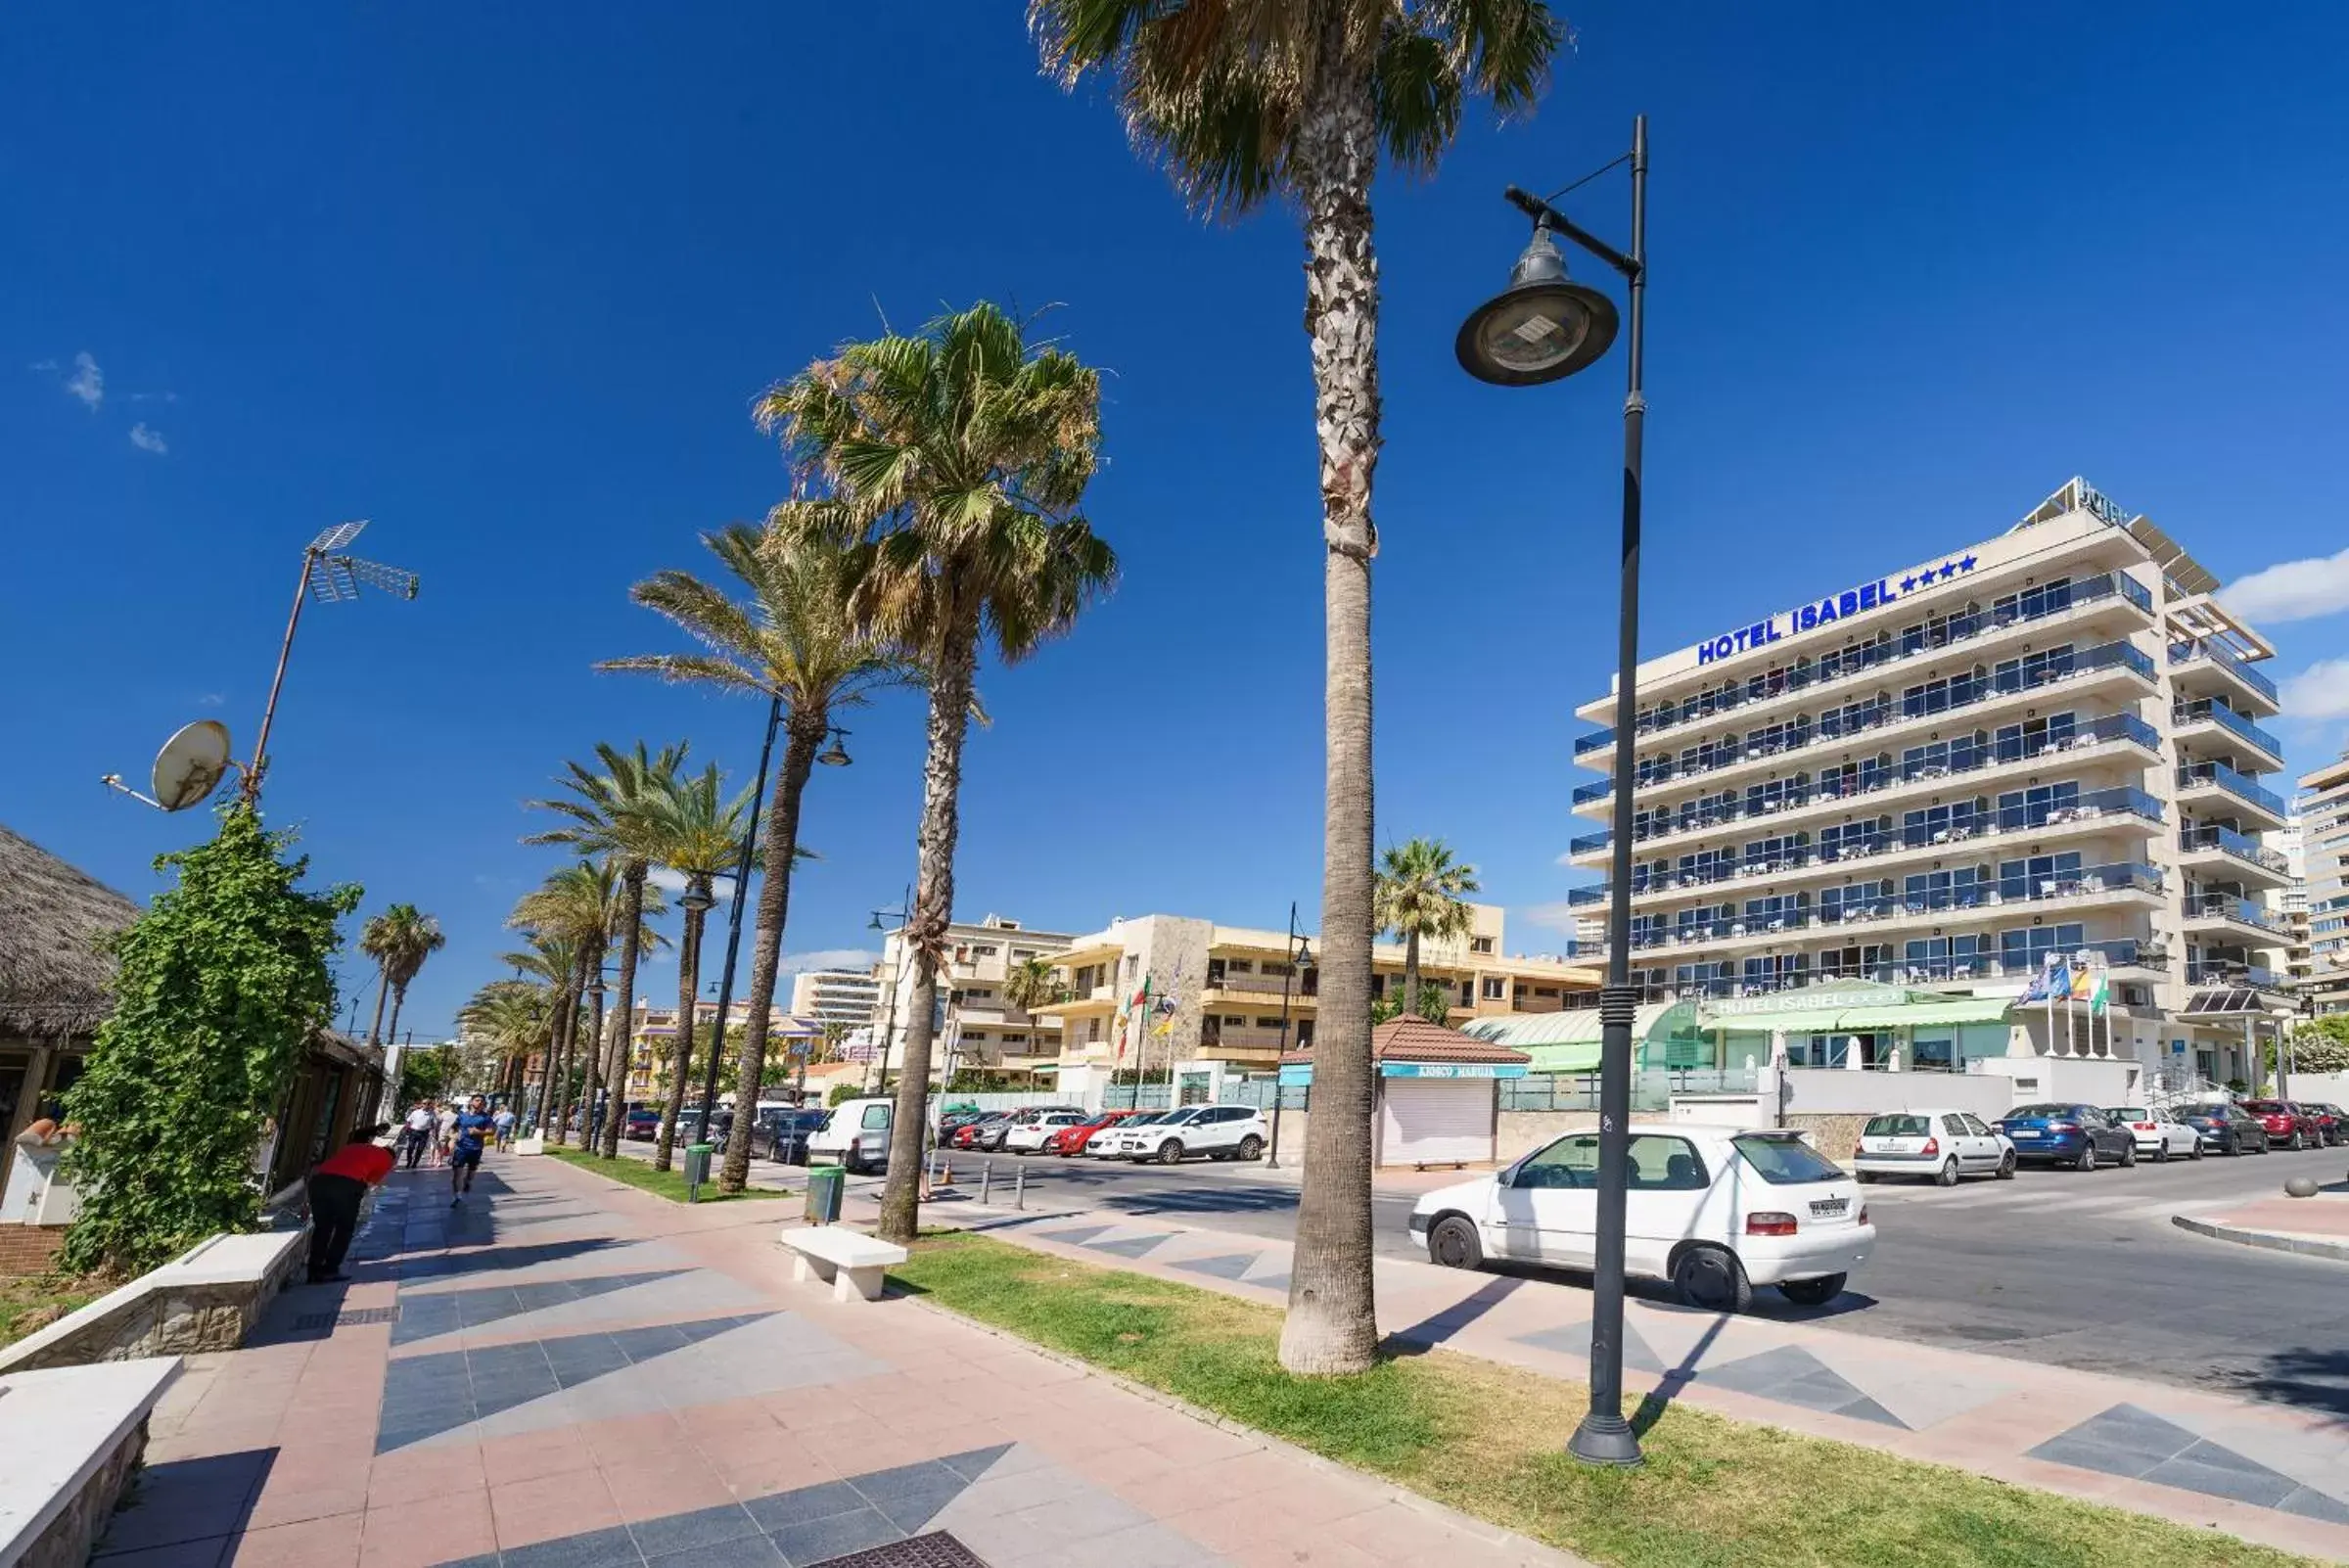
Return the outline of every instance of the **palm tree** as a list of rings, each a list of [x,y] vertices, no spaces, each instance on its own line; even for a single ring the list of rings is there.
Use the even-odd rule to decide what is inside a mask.
[[[668,1097],[657,1135],[653,1169],[669,1170],[676,1127],[691,1079],[701,943],[716,876],[735,871],[754,803],[747,790],[730,801],[723,798],[718,767],[713,763],[702,774],[671,780],[661,796],[654,856],[663,867],[685,878],[679,901],[684,914],[678,947],[678,1012]],[[713,1050],[722,1049],[724,1020],[714,1029]]]
[[[641,956],[647,884],[661,795],[684,761],[685,744],[665,748],[656,758],[640,740],[629,754],[600,742],[596,750],[602,773],[571,761],[560,782],[571,794],[531,804],[565,817],[567,825],[524,838],[526,844],[565,844],[586,854],[609,854],[617,860],[623,891],[620,927],[622,950],[616,1004],[621,1045],[606,1052],[605,1075],[606,1111],[599,1148],[605,1158],[617,1159],[635,975]]]
[[[1041,1026],[1035,1016],[1038,1008],[1061,1000],[1064,991],[1054,972],[1051,960],[1039,955],[1018,961],[1007,970],[1004,988],[1004,998],[1031,1017],[1031,1050]]]
[[[1543,0],[1031,0],[1030,19],[1046,73],[1069,87],[1097,78],[1114,93],[1132,144],[1169,173],[1181,197],[1205,214],[1235,218],[1275,198],[1295,206],[1305,230],[1306,299],[1323,504],[1325,656],[1325,854],[1314,1099],[1280,1362],[1294,1373],[1339,1373],[1369,1367],[1377,1343],[1371,1270],[1369,992],[1373,931],[1370,563],[1376,551],[1371,484],[1381,441],[1376,332],[1379,301],[1370,193],[1382,158],[1407,172],[1430,173],[1455,132],[1467,98],[1484,95],[1505,114],[1531,110],[1565,32]]]
[[[551,875],[541,887],[519,900],[508,924],[552,936],[567,945],[575,955],[574,971],[557,985],[563,1002],[555,1043],[541,1076],[540,1122],[554,1129],[556,1143],[566,1142],[577,1073],[575,1067],[581,1031],[580,992],[592,990],[612,942],[620,937],[624,908],[624,886],[611,856],[577,862]],[[600,1011],[586,1034],[592,1058],[583,1076],[590,1084],[602,1084],[609,1075],[609,1051]],[[646,923],[664,910],[659,889],[649,888],[639,916],[639,950],[662,941]]]
[[[552,1023],[558,992],[543,982],[514,978],[490,982],[480,989],[458,1011],[457,1021],[467,1036],[488,1041],[502,1059],[498,1080],[510,1095],[515,1071],[534,1052],[553,1049]]]
[[[930,689],[916,893],[905,936],[915,954],[914,984],[878,1233],[903,1243],[915,1235],[938,970],[951,914],[961,764],[983,631],[1005,664],[1021,661],[1115,583],[1115,553],[1094,534],[1079,509],[1098,451],[1098,375],[1061,348],[1029,346],[1022,324],[990,302],[937,317],[918,334],[851,344],[764,395],[757,411],[762,426],[782,431],[801,491],[769,517],[783,549],[811,540],[850,548],[851,608],[859,623],[920,661]]]
[[[1397,932],[1405,942],[1405,955],[1400,1010],[1427,1015],[1420,978],[1421,939],[1440,941],[1465,937],[1472,927],[1473,911],[1462,896],[1480,891],[1473,866],[1453,861],[1449,848],[1441,841],[1415,837],[1404,845],[1387,849],[1376,881],[1375,917],[1378,929]]]
[[[570,936],[554,934],[558,927],[528,925],[516,916],[508,924],[526,924],[527,949],[503,954],[503,961],[514,969],[516,982],[539,988],[547,997],[548,1029],[539,1075],[536,1119],[541,1132],[552,1127],[557,1144],[565,1141],[566,1125],[555,1115],[560,1086],[567,1082],[567,1061],[576,1030],[578,992],[583,980],[581,946]]]
[[[407,990],[428,958],[446,945],[436,918],[424,914],[412,903],[399,902],[368,921],[362,929],[360,948],[379,963],[383,989],[391,994],[390,1038],[396,1040],[398,1020]],[[380,992],[376,1024],[380,1031],[385,998]],[[381,1043],[386,1035],[374,1033],[370,1043]]]
[[[633,600],[667,617],[705,648],[701,653],[649,655],[606,661],[598,669],[643,671],[724,690],[761,695],[780,705],[787,741],[767,803],[763,838],[780,872],[761,876],[745,1027],[736,1077],[738,1084],[763,1082],[768,1028],[787,919],[804,792],[837,711],[865,704],[873,690],[916,678],[911,664],[858,625],[849,611],[844,548],[821,539],[762,541],[760,530],[739,525],[704,535],[704,542],[745,593],[742,599],[684,571],[664,571],[631,589]],[[749,1182],[750,1139],[730,1139],[718,1183],[720,1192],[740,1191]]]

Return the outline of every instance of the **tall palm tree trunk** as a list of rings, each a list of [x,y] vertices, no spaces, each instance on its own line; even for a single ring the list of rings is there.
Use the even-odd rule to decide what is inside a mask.
[[[679,992],[678,1021],[671,1056],[670,1083],[658,1132],[652,1166],[657,1171],[670,1170],[677,1123],[682,1113],[692,1070],[695,1025],[695,1006],[699,984],[699,954],[707,910],[686,909],[678,946]],[[717,1021],[717,1038],[722,1039],[723,1020]]]
[[[1369,193],[1379,152],[1367,70],[1326,69],[1301,121],[1297,149],[1308,255],[1307,328],[1311,336],[1325,537],[1325,864],[1313,1100],[1296,1229],[1291,1293],[1278,1352],[1282,1366],[1301,1375],[1350,1373],[1371,1366],[1377,1348],[1370,1206],[1372,1087],[1369,1018],[1374,904],[1370,563],[1377,542],[1369,507],[1381,414],[1376,363],[1377,281]],[[1321,58],[1337,62],[1347,50],[1334,7]]]
[[[600,959],[582,951],[573,974],[570,988],[561,999],[562,1021],[561,1046],[551,1105],[556,1144],[567,1144],[580,1051],[583,993],[587,979]],[[582,1128],[581,1141],[584,1146],[587,1137]]]
[[[754,1104],[763,1078],[769,1012],[775,992],[781,945],[787,924],[791,872],[796,860],[797,834],[804,791],[811,774],[813,760],[829,728],[828,709],[794,711],[788,722],[786,752],[772,791],[764,837],[764,871],[761,878],[746,1023],[737,1078],[737,1124],[745,1128],[743,1136],[730,1138],[718,1183],[720,1192],[739,1192],[747,1185],[752,1141],[742,1115],[746,1103]]]
[[[381,1046],[384,1039],[383,1028],[390,988],[386,978],[379,970],[378,1000],[371,1027],[370,1045]],[[396,1084],[392,1087],[396,1090]]]
[[[406,987],[403,983],[394,986],[390,1024],[386,1038],[396,1040],[397,1037],[399,1012],[404,1005],[404,998]]]
[[[904,937],[914,948],[914,978],[893,1119],[888,1174],[876,1230],[883,1239],[904,1244],[914,1240],[918,1225],[919,1181],[925,1149],[927,1095],[937,992],[937,965],[951,919],[961,761],[975,677],[977,623],[975,613],[950,623],[932,681],[928,715],[923,815],[919,834],[917,882],[913,908]]]
[[[564,1142],[560,1103],[576,1019],[576,993],[567,992],[556,997],[541,1077],[538,1112],[539,1130],[542,1136],[551,1136],[556,1143]]]
[[[1420,933],[1415,927],[1405,932],[1405,949],[1403,1001],[1397,1015],[1425,1017],[1421,1004]]]
[[[644,887],[649,867],[641,860],[631,860],[623,873],[624,890],[621,961],[615,1001],[619,1041],[610,1053],[606,1082],[606,1112],[599,1141],[600,1152],[604,1158],[617,1158],[624,1113],[626,1072],[629,1054],[627,1043],[632,1023],[633,988],[639,955]]]

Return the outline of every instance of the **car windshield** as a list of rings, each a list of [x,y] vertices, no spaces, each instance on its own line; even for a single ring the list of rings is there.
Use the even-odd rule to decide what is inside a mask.
[[[2004,1120],[2028,1119],[2069,1118],[2075,1114],[2075,1108],[2068,1105],[2050,1103],[2021,1105],[2009,1111]]]
[[[1879,1115],[1870,1119],[1864,1128],[1864,1136],[1887,1137],[1900,1136],[1922,1136],[1929,1132],[1927,1118],[1915,1115]]]
[[[2243,1108],[2249,1112],[2262,1115],[2277,1114],[2282,1113],[2285,1108],[2282,1102],[2271,1100],[2252,1100],[2243,1102]]]
[[[1774,1185],[1801,1184],[1843,1179],[1844,1172],[1797,1137],[1783,1135],[1742,1134],[1731,1140],[1745,1160],[1765,1180]]]
[[[1150,1112],[1128,1117],[1111,1124],[1121,1130],[1154,1124],[1163,1120],[1166,1114],[1161,1112]]]
[[[1189,1107],[1166,1113],[1158,1119],[1160,1125],[1177,1125],[1191,1122],[1199,1113],[1201,1107]]]
[[[2107,1108],[2106,1115],[2118,1120],[2128,1121],[2146,1120],[2151,1119],[2145,1107],[2122,1106]]]

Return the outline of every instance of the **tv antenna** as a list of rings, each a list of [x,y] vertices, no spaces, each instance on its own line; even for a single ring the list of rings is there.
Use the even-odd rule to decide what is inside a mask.
[[[229,767],[235,765],[230,759],[230,735],[225,726],[216,720],[203,719],[185,725],[168,740],[157,756],[151,771],[152,796],[143,795],[123,784],[119,774],[104,774],[102,782],[113,789],[164,811],[180,811],[201,803],[212,793]]]
[[[420,579],[414,573],[350,556],[345,549],[369,524],[365,519],[337,525],[320,533],[304,548],[302,568],[252,760],[244,768],[240,791],[249,805],[255,801],[268,761],[267,748],[276,707],[304,602],[313,598],[328,604],[358,599],[362,585],[411,601],[419,595]]]

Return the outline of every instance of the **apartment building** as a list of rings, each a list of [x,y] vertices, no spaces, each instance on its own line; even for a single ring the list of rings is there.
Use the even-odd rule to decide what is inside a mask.
[[[2285,826],[2285,803],[2260,779],[2283,766],[2280,743],[2259,721],[2279,712],[2269,644],[2218,602],[2219,579],[2153,524],[2075,479],[2006,531],[1771,613],[1639,667],[1631,955],[1636,978],[1660,998],[1740,998],[1853,979],[1989,996],[2017,995],[2053,954],[2102,970],[2111,989],[2112,1045],[2085,1021],[2031,1015],[2010,1029],[2012,1053],[2111,1054],[2217,1080],[2257,1080],[2254,1047],[2290,1004],[2280,964],[2289,938],[2278,901],[2290,870],[2266,838]],[[1604,728],[1576,741],[1578,761],[1606,773],[1620,738]],[[1610,835],[1598,830],[1571,841],[1573,862],[1605,872]],[[1575,790],[1575,812],[1607,822],[1610,783]],[[1602,724],[1613,717],[1611,693],[1577,710]],[[1577,891],[1572,903],[1603,905],[1604,887]]]
[[[2307,884],[2309,973],[2303,994],[2320,1013],[2349,1012],[2349,750],[2337,760],[2303,776],[2303,827]]]
[[[1311,1044],[1317,1006],[1316,938],[1307,937],[1307,962],[1294,968],[1286,930],[1225,926],[1203,918],[1155,914],[1114,921],[1104,930],[1075,939],[1054,960],[1066,999],[1040,1011],[1060,1025],[1062,1041],[1056,1060],[1065,1087],[1076,1083],[1068,1074],[1142,1067],[1151,1073],[1180,1063],[1220,1063],[1231,1069],[1273,1071],[1278,1063],[1285,1006],[1291,1049]],[[1596,968],[1555,957],[1505,955],[1503,910],[1474,903],[1471,930],[1459,939],[1421,943],[1422,981],[1446,988],[1451,1022],[1498,1014],[1553,1011],[1592,1004],[1601,976]],[[1374,947],[1373,995],[1381,998],[1402,985],[1405,951],[1401,944],[1381,943]]]
[[[2303,992],[2311,976],[2310,925],[2305,826],[2306,799],[2296,799],[2284,829],[2273,837],[2272,846],[2284,856],[2290,880],[2280,896],[2279,906],[2291,937],[2284,965],[2287,984],[2295,992]]]
[[[653,1098],[668,1093],[669,1061],[675,1043],[678,1009],[672,1000],[666,1005],[638,996],[631,1007],[630,1053],[626,1096],[631,1101]],[[714,1029],[718,1008],[714,1000],[696,1003],[694,1037],[695,1076],[698,1081]],[[771,1049],[783,1049],[785,1041],[806,1038],[816,1031],[776,1007],[768,1013]],[[751,1015],[747,1004],[736,1000],[729,1005],[728,1033],[743,1029]]]
[[[934,1013],[933,1073],[948,1073],[961,1067],[1021,1073],[1050,1066],[1057,1060],[1060,1031],[1050,1019],[1036,1019],[1012,1003],[1006,992],[1013,971],[1037,958],[1055,960],[1072,940],[1068,934],[1029,930],[1014,920],[990,913],[978,922],[954,922],[947,928],[945,965],[940,973]],[[851,1044],[851,1059],[868,1061],[883,1048],[892,1067],[899,1061],[911,1022],[914,980],[911,948],[901,927],[887,933],[876,978],[877,996],[866,1031]]]
[[[802,972],[793,978],[791,1012],[796,1017],[812,1019],[820,1024],[839,1023],[858,1028],[867,1024],[880,1000],[880,980],[873,970],[822,969]]]

